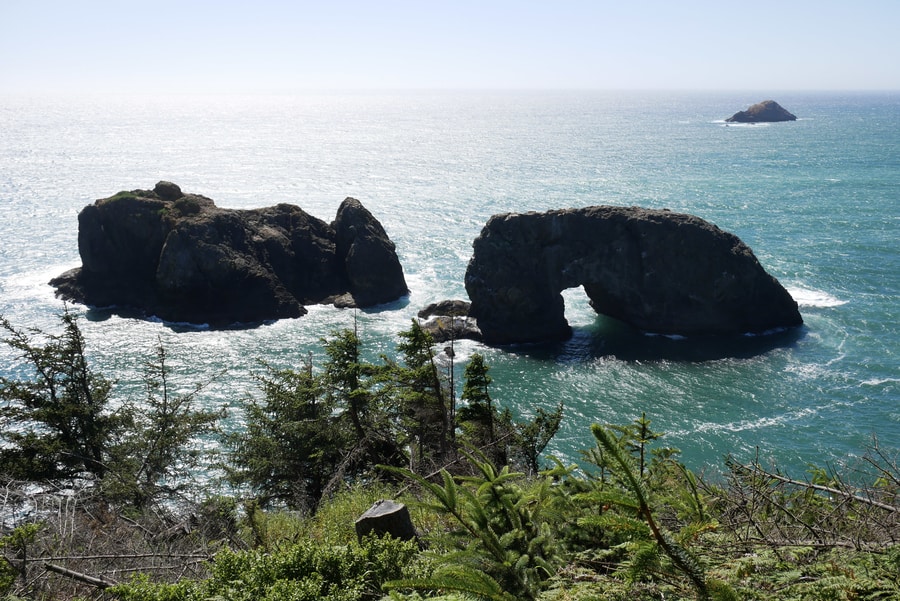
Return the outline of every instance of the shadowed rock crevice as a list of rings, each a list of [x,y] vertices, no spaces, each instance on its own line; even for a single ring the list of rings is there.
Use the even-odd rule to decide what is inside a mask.
[[[596,312],[613,317],[643,331],[679,335],[727,335],[763,332],[802,324],[797,305],[780,283],[763,269],[750,249],[738,238],[697,217],[660,210],[614,207],[592,207],[536,213],[496,215],[490,219],[474,243],[474,254],[468,266],[465,283],[471,302],[469,315],[475,318],[486,343],[495,344],[565,340],[572,332],[566,320],[562,290],[582,285]]]
[[[211,199],[195,194],[183,194],[177,185],[162,181],[152,190],[125,191],[87,206],[80,212],[78,242],[83,265],[51,281],[60,297],[95,306],[117,306],[131,308],[170,321],[226,325],[302,316],[306,311],[304,304],[333,302],[341,306],[367,307],[399,299],[408,293],[403,271],[393,245],[380,223],[355,198],[344,199],[332,224],[327,223],[288,203],[252,210],[221,209]]]

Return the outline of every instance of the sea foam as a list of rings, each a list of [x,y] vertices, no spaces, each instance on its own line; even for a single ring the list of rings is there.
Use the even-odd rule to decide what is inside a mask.
[[[800,307],[837,307],[848,303],[848,301],[840,299],[826,292],[812,289],[795,287],[793,288],[788,288],[788,291]]]

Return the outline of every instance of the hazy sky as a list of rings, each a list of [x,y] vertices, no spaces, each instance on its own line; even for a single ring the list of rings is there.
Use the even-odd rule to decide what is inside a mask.
[[[536,89],[622,89],[871,90],[900,89],[900,0],[803,0],[720,2],[701,0],[490,1],[216,0],[0,0],[0,93],[60,91],[249,92],[348,89]]]

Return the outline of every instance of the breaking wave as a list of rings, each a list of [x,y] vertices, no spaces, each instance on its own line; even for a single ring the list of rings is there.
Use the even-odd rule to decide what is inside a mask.
[[[818,307],[822,308],[842,306],[850,301],[842,300],[826,292],[812,289],[794,287],[788,289],[788,291],[800,307]]]

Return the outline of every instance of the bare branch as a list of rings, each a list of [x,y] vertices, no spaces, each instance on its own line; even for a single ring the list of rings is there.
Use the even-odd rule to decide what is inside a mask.
[[[95,577],[72,570],[45,561],[44,566],[47,570],[90,585],[103,589],[114,586],[118,583],[106,579]]]
[[[768,472],[757,465],[750,466],[742,465],[740,467],[749,471],[754,471],[766,477],[771,478],[789,484],[823,492],[857,501],[861,503],[882,509],[889,512],[900,513],[900,506],[895,506],[884,503],[865,497],[834,488],[793,479],[773,473]]]

